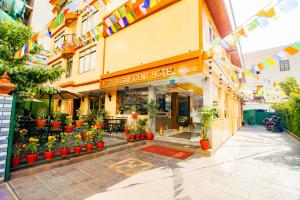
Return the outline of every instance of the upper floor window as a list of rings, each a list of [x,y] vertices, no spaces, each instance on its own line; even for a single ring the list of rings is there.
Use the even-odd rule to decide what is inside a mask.
[[[89,71],[95,69],[96,65],[96,45],[93,46],[85,50],[80,52],[79,59],[79,73],[81,73]]]
[[[209,40],[212,44],[216,38],[216,34],[213,27],[211,23],[209,21]]]
[[[66,72],[65,77],[66,75],[66,78],[70,77],[72,73],[73,58],[74,57],[71,57],[67,58]]]
[[[64,32],[62,32],[57,36],[55,37],[54,42],[54,47],[56,48],[59,47],[57,48],[62,48],[64,40]]]
[[[84,34],[94,28],[97,24],[97,11],[91,14],[88,13],[83,16],[82,24],[81,29],[81,34]]]
[[[62,65],[62,61],[61,61],[57,63],[52,65],[52,68],[60,68]]]
[[[290,69],[289,60],[282,60],[284,61],[280,61],[280,71],[289,71]]]

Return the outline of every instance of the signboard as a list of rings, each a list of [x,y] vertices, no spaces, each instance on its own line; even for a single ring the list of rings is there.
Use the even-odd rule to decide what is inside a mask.
[[[140,83],[142,82],[146,82],[163,79],[167,79],[172,77],[190,75],[198,73],[201,73],[202,71],[199,65],[199,60],[197,59],[191,59],[193,60],[189,60],[177,63],[164,66],[156,67],[139,71],[128,73],[126,73],[126,72],[122,75],[113,76],[101,79],[101,89],[111,88],[121,86],[126,86],[132,84]]]

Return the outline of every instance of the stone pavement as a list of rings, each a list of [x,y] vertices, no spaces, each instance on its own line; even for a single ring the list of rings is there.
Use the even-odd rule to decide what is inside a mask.
[[[244,127],[211,157],[199,157],[195,155],[184,161],[140,151],[136,148],[74,164],[38,173],[34,175],[11,180],[10,183],[18,196],[24,200],[60,199],[115,200],[123,199],[138,200],[212,200],[261,200],[300,200],[300,143],[287,134],[267,132],[264,127],[254,126],[252,127]]]

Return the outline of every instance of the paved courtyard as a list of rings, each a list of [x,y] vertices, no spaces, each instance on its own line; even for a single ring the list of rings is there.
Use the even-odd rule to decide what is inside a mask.
[[[61,199],[114,200],[124,199],[137,200],[209,200],[214,199],[239,200],[300,200],[300,143],[285,133],[274,133],[265,131],[264,127],[254,127],[243,127],[239,132],[220,148],[214,156],[207,158],[194,155],[184,161],[140,151],[136,148],[78,163],[38,173],[32,176],[22,177],[9,182],[21,200]]]

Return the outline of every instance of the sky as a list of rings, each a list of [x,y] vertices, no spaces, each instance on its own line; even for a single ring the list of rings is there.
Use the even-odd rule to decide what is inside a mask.
[[[298,0],[299,4],[298,7],[284,15],[283,15],[278,19],[270,23],[267,27],[263,28],[259,28],[251,32],[248,37],[241,40],[241,44],[243,53],[252,52],[270,48],[280,46],[285,46],[294,42],[300,40],[300,26],[297,25],[297,20],[295,19],[300,19],[300,1]],[[231,0],[236,21],[237,25],[241,25],[248,19],[253,16],[261,9],[271,2],[273,0]],[[39,31],[51,20],[53,16],[51,11],[52,7],[49,3],[49,0],[35,0],[34,7],[32,27],[35,32]],[[127,0],[121,0],[117,3],[125,2]],[[230,0],[224,0],[228,2]]]

